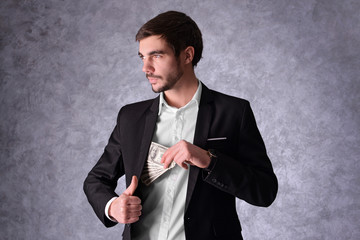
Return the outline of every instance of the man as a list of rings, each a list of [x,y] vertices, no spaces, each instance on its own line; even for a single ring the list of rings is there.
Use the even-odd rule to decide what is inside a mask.
[[[249,104],[246,100],[225,95],[209,89],[197,79],[193,69],[201,58],[203,45],[201,33],[194,21],[183,13],[171,11],[160,14],[142,26],[136,35],[136,39],[139,43],[139,55],[143,62],[143,70],[154,92],[160,93],[157,98],[124,106],[119,113],[116,126],[100,159],[90,172],[84,183],[84,189],[89,201],[100,220],[109,228],[119,222],[125,224],[123,239],[242,239],[240,223],[236,211],[235,197],[257,206],[268,206],[274,201],[277,191],[277,181]],[[150,184],[137,180],[148,173],[149,165],[148,152],[154,145],[168,148],[159,161],[166,171]],[[114,192],[119,178],[125,174],[128,188],[119,196]]]

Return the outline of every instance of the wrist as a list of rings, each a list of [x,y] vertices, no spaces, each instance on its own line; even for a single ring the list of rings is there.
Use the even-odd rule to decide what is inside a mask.
[[[210,164],[206,167],[204,169],[210,172],[213,168],[217,160],[217,158],[216,151],[213,149],[209,149],[207,152],[208,155],[210,160],[209,163]]]
[[[116,197],[114,197],[108,201],[105,207],[105,214],[108,219],[114,222],[117,222],[115,218],[112,217],[110,213],[111,209],[111,204],[114,203],[112,202],[118,198]]]

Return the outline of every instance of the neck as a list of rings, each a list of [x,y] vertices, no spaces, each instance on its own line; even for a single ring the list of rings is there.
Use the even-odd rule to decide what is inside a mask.
[[[183,76],[178,81],[173,88],[164,92],[164,96],[167,103],[171,106],[178,108],[180,108],[184,106],[191,100],[195,93],[198,87],[198,81],[195,75],[194,71],[189,71],[187,72],[185,71]]]

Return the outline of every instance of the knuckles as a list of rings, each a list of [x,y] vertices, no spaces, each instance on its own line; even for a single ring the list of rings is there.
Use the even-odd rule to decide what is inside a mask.
[[[119,200],[119,205],[122,206],[126,206],[128,202],[128,198],[126,196],[122,195],[121,196]]]

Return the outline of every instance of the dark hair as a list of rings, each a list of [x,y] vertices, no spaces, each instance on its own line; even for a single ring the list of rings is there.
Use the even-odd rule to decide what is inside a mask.
[[[162,13],[150,20],[141,27],[136,35],[136,41],[139,41],[150,36],[159,35],[166,40],[166,41],[174,51],[175,56],[178,57],[181,51],[185,49],[189,46],[192,46],[194,49],[194,57],[191,64],[195,67],[201,58],[203,47],[202,36],[201,32],[197,25],[190,17],[183,13],[174,11],[167,11],[169,12]]]

